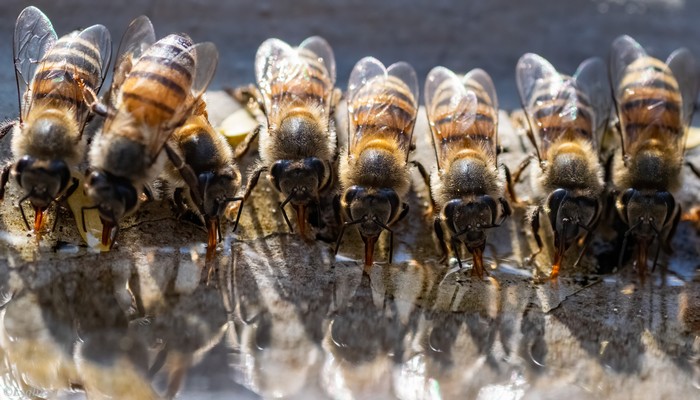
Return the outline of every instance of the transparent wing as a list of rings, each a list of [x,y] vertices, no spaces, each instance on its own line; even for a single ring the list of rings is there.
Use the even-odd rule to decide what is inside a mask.
[[[695,106],[695,102],[698,90],[698,76],[695,59],[688,49],[682,48],[673,52],[668,58],[666,62],[677,82],[681,94],[682,100],[681,117],[685,127],[689,126]]]
[[[309,50],[318,56],[320,62],[322,62],[325,67],[332,84],[334,85],[336,81],[336,67],[334,54],[332,49],[325,39],[318,36],[313,36],[305,40],[300,44],[299,49],[305,49]]]
[[[99,68],[99,73],[95,88],[96,92],[99,92],[106,76],[106,72],[111,60],[112,48],[112,43],[110,34],[106,27],[98,24],[85,29],[78,34],[78,38],[91,44],[98,50],[100,63]],[[88,61],[86,60],[82,60],[81,65],[84,69],[88,69],[87,65]],[[79,42],[76,41],[70,46],[78,48]]]
[[[612,105],[612,98],[610,92],[610,85],[606,68],[604,61],[599,58],[591,58],[584,61],[579,67],[574,75],[574,79],[579,92],[583,94],[583,99],[579,98],[580,107],[588,106],[591,110],[591,125],[593,129],[594,148],[599,149],[601,144],[602,136],[604,133],[608,123]]]
[[[489,74],[481,69],[474,69],[465,75],[463,79],[464,84],[468,91],[474,93],[478,101],[478,107],[476,119],[477,129],[474,136],[474,139],[478,138],[481,147],[486,150],[493,161],[496,165],[496,160],[498,141],[498,101],[494,84]]]
[[[52,48],[57,39],[57,36],[48,17],[36,7],[31,6],[26,8],[21,12],[16,21],[13,39],[13,54],[20,111],[20,122],[25,118],[31,96],[28,91],[29,85],[41,60],[49,49]]]
[[[621,84],[626,74],[627,67],[639,59],[647,57],[647,53],[641,45],[629,36],[625,35],[619,37],[612,43],[610,57],[610,65],[609,69],[611,82],[613,86],[613,92],[616,99],[620,99],[622,88]],[[648,81],[651,77],[641,77],[639,79]],[[644,71],[640,73],[646,74]]]
[[[263,98],[263,103],[268,120],[275,120],[292,107],[302,107],[312,110],[316,110],[327,119],[330,113],[330,100],[334,83],[334,78],[335,64],[330,47],[322,39],[314,37],[308,39],[298,48],[292,48],[286,43],[278,39],[267,39],[258,50],[255,63],[256,79]],[[318,55],[316,51],[323,53]]]
[[[429,124],[432,134],[432,139],[438,163],[438,168],[442,169],[448,160],[451,138],[461,135],[472,127],[475,121],[477,109],[477,99],[475,93],[467,91],[460,78],[447,68],[437,67],[431,70],[426,79],[424,96]]]
[[[364,136],[369,134],[382,136],[393,135],[400,148],[404,150],[407,158],[412,144],[412,136],[417,110],[418,86],[416,74],[412,67],[404,62],[395,63],[388,68],[374,58],[369,57],[358,61],[351,74],[348,89],[348,100],[350,142],[349,151],[353,150]]]
[[[115,101],[117,97],[116,94],[134,63],[156,40],[154,30],[151,22],[149,18],[142,15],[132,21],[123,35],[116,56],[114,66],[114,72],[109,97],[110,101]]]

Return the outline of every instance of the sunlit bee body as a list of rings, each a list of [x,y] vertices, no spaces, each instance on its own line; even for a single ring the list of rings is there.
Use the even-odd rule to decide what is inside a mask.
[[[259,139],[260,165],[254,173],[246,191],[247,195],[252,191],[261,172],[268,170],[270,179],[276,189],[283,194],[284,200],[281,204],[281,210],[287,224],[292,228],[284,208],[288,202],[295,208],[297,216],[297,228],[302,236],[307,237],[308,207],[312,204],[319,205],[319,196],[329,190],[333,182],[332,160],[336,157],[336,136],[334,123],[330,117],[335,80],[335,59],[331,48],[325,40],[319,37],[309,37],[295,49],[279,39],[268,39],[258,48],[255,65],[257,85],[262,95],[261,103],[268,125],[261,130]]]
[[[0,186],[1,199],[10,171],[24,192],[24,196],[20,201],[20,208],[24,217],[23,201],[29,200],[35,211],[34,231],[39,231],[42,226],[44,212],[51,203],[69,194],[76,186],[71,187],[72,173],[85,156],[85,143],[82,139],[83,130],[90,114],[89,107],[84,102],[78,82],[82,82],[95,92],[100,90],[111,53],[111,40],[108,30],[102,25],[94,25],[84,30],[73,32],[58,39],[47,17],[35,7],[27,7],[20,14],[15,25],[14,42],[14,56],[20,104],[20,114],[19,123],[13,122],[4,129],[13,128],[12,149],[15,162],[3,170]]]
[[[647,252],[654,239],[659,239],[656,256],[662,245],[670,251],[670,243],[680,216],[680,206],[675,203],[673,192],[681,187],[681,173],[688,127],[691,119],[697,92],[697,76],[694,58],[687,49],[679,49],[672,53],[665,63],[649,56],[639,44],[628,36],[622,36],[613,42],[610,68],[621,134],[621,152],[614,158],[612,182],[619,194],[616,203],[617,212],[629,228],[624,237],[623,252],[628,237],[633,236],[637,243],[637,268],[640,276],[645,276],[647,267]]]
[[[341,242],[345,227],[356,224],[365,245],[364,265],[369,266],[373,263],[374,246],[382,230],[389,230],[393,245],[393,233],[389,226],[405,216],[409,206],[402,201],[410,188],[410,176],[407,164],[418,107],[418,86],[415,72],[409,64],[402,62],[394,64],[387,68],[375,58],[367,57],[358,62],[351,73],[347,94],[349,121],[349,151],[340,159],[340,181],[342,188],[341,206],[345,223],[338,239],[337,246]],[[389,262],[392,257],[390,249]]]
[[[165,172],[175,203],[182,207],[186,205],[203,219],[208,229],[208,245],[211,250],[216,246],[218,236],[221,241],[220,222],[227,205],[233,201],[241,201],[242,198],[235,197],[241,183],[241,176],[237,165],[234,159],[233,152],[225,137],[216,131],[210,124],[203,103],[201,109],[188,118],[184,124],[173,133],[171,140],[172,147],[192,170],[197,178],[198,189],[201,196],[201,202],[197,203],[194,199],[187,183],[174,165],[166,167]]]
[[[532,229],[540,251],[543,245],[539,233],[541,212],[545,214],[553,231],[554,255],[550,277],[558,276],[565,250],[585,235],[584,244],[576,264],[580,261],[596,227],[602,210],[602,198],[604,187],[604,173],[600,157],[600,143],[609,116],[611,104],[605,67],[601,59],[588,59],[581,64],[573,77],[560,74],[548,61],[537,55],[529,53],[520,58],[516,68],[516,79],[522,103],[530,125],[528,136],[536,150],[539,163],[531,175],[533,179],[533,191],[539,204],[531,217]]]
[[[447,227],[451,246],[460,264],[459,249],[460,243],[464,243],[473,255],[473,276],[484,277],[483,254],[486,242],[486,230],[500,225],[510,213],[510,207],[504,198],[505,172],[497,163],[497,138],[498,110],[496,93],[490,76],[482,70],[475,69],[460,79],[451,71],[443,67],[436,67],[428,75],[425,86],[426,108],[439,167],[431,177],[431,187],[433,198],[438,208],[435,223],[435,229],[443,251],[447,252],[444,235],[443,224]]]
[[[194,45],[188,37],[181,35],[170,35],[154,43],[153,27],[147,17],[138,17],[129,27],[122,40],[115,67],[115,75],[109,97],[110,103],[106,108],[106,120],[101,132],[96,137],[89,152],[90,170],[86,183],[86,192],[99,212],[103,224],[102,243],[107,245],[112,239],[112,230],[124,216],[134,212],[139,207],[138,194],[161,173],[168,157],[180,171],[199,201],[196,179],[177,154],[169,146],[167,142],[174,130],[184,123],[212,78],[218,59],[218,54],[213,44],[205,43]]]

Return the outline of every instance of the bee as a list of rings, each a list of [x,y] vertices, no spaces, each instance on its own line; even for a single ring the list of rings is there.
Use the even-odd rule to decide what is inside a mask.
[[[172,34],[156,42],[151,21],[143,15],[133,21],[122,38],[118,55],[108,104],[101,104],[90,90],[84,90],[84,95],[93,109],[106,115],[105,123],[94,139],[89,152],[89,167],[84,190],[94,205],[81,209],[97,208],[103,225],[101,240],[103,245],[112,245],[118,232],[118,223],[123,217],[136,211],[139,205],[138,196],[162,171],[168,158],[179,171],[190,188],[195,204],[201,204],[196,176],[168,142],[174,130],[183,124],[192,112],[212,78],[218,61],[218,52],[212,43],[193,44],[190,38],[184,35]]]
[[[319,197],[333,186],[333,161],[336,156],[336,133],[331,113],[336,73],[333,51],[327,42],[319,37],[309,37],[295,49],[279,39],[268,39],[258,49],[255,61],[256,80],[261,96],[259,100],[267,122],[265,129],[260,129],[259,137],[260,164],[252,173],[244,197],[248,197],[256,185],[262,172],[269,171],[268,176],[273,185],[284,197],[280,209],[289,229],[293,229],[284,207],[290,202],[296,211],[298,230],[302,236],[308,237],[307,222],[309,204],[319,205]]]
[[[583,238],[582,249],[574,265],[578,265],[591,241],[602,212],[602,199],[604,188],[604,172],[600,158],[600,145],[610,112],[611,104],[607,74],[603,61],[594,57],[583,62],[572,77],[560,74],[547,60],[535,54],[529,53],[521,57],[516,67],[516,80],[521,100],[530,128],[527,135],[536,151],[538,166],[531,175],[533,190],[537,197],[538,204],[530,215],[531,226],[538,248],[532,257],[542,252],[543,242],[540,233],[540,214],[545,214],[552,228],[554,245],[554,254],[550,278],[558,277],[564,253],[574,243]]]
[[[199,215],[204,221],[208,231],[208,248],[212,249],[216,247],[217,237],[221,240],[220,221],[228,204],[235,201],[242,201],[242,197],[235,197],[241,183],[241,175],[237,165],[234,160],[233,152],[225,137],[216,131],[209,122],[204,104],[202,100],[201,110],[193,113],[180,128],[176,129],[171,138],[171,146],[192,170],[197,178],[198,190],[201,197],[201,203],[195,203],[191,191],[179,172],[172,164],[165,169],[166,180],[170,183],[172,191],[172,197],[179,209],[189,208]],[[237,226],[242,206],[238,208],[238,212],[234,226],[234,231]]]
[[[26,226],[30,229],[22,204],[28,199],[35,211],[34,231],[39,232],[42,227],[45,212],[52,203],[68,197],[77,186],[78,180],[72,177],[72,173],[83,159],[86,145],[82,138],[82,133],[91,114],[83,99],[78,81],[97,93],[100,89],[111,54],[111,41],[109,31],[103,25],[94,25],[81,31],[75,31],[58,39],[50,21],[38,8],[30,6],[24,9],[17,18],[13,42],[13,52],[20,109],[20,120],[10,122],[0,135],[4,136],[9,130],[13,131],[11,146],[15,161],[3,168],[0,180],[0,200],[11,172],[24,194],[19,203],[21,213]]]
[[[678,49],[669,56],[665,63],[648,55],[636,41],[627,35],[614,40],[611,48],[610,69],[622,147],[613,161],[612,182],[618,194],[615,204],[618,214],[628,228],[624,235],[620,261],[621,265],[628,238],[632,236],[637,244],[636,267],[640,276],[644,278],[647,268],[647,252],[654,240],[659,239],[654,263],[655,267],[661,247],[670,253],[670,242],[674,234],[681,215],[680,205],[676,203],[673,193],[681,187],[681,172],[688,129],[694,107],[698,83],[694,58],[687,49]]]
[[[425,86],[426,108],[438,165],[431,178],[432,195],[438,210],[434,224],[435,231],[444,254],[448,253],[443,225],[447,226],[451,246],[461,267],[459,252],[460,242],[464,243],[473,257],[472,275],[484,278],[483,253],[486,242],[486,230],[500,226],[511,213],[509,203],[503,198],[507,172],[504,167],[499,167],[497,160],[498,134],[498,110],[496,92],[490,76],[481,69],[473,69],[461,79],[445,67],[435,67],[428,75]]]
[[[345,230],[348,226],[357,225],[365,247],[364,266],[372,266],[375,243],[383,230],[390,232],[389,263],[393,259],[393,231],[390,226],[405,217],[409,206],[402,200],[410,188],[410,176],[408,166],[408,156],[413,144],[413,134],[418,108],[418,84],[415,70],[405,62],[396,63],[387,68],[375,58],[367,57],[359,61],[352,70],[347,90],[349,144],[347,154],[342,154],[340,162],[340,180],[342,191],[340,202],[344,222],[337,240],[335,252],[337,252]]]

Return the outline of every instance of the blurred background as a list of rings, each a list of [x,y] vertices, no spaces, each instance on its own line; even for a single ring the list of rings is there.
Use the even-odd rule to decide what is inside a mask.
[[[254,81],[253,65],[256,48],[268,37],[277,37],[295,45],[310,35],[323,35],[334,48],[338,67],[338,86],[345,87],[354,62],[365,56],[375,56],[386,64],[401,60],[407,61],[415,67],[421,83],[431,68],[440,64],[461,73],[478,66],[490,73],[495,81],[502,108],[511,109],[519,106],[514,80],[514,65],[524,52],[535,52],[545,57],[563,72],[572,73],[581,61],[590,56],[606,57],[612,40],[622,34],[629,34],[639,41],[650,53],[663,59],[675,48],[685,46],[700,56],[700,2],[681,0],[540,0],[519,1],[507,0],[471,1],[435,0],[426,1],[384,0],[300,0],[292,1],[246,0],[227,1],[215,0],[146,0],[137,2],[124,0],[44,0],[31,2],[3,0],[0,6],[0,117],[14,117],[17,111],[11,53],[14,22],[21,9],[31,4],[40,8],[51,19],[59,36],[73,29],[99,23],[106,25],[112,33],[115,52],[123,32],[134,17],[144,13],[152,19],[158,38],[173,32],[187,32],[197,41],[213,41],[219,48],[221,60],[212,88],[238,85]]]

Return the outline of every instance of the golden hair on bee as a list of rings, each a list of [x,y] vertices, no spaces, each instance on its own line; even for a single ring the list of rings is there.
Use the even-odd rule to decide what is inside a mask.
[[[265,171],[276,190],[284,196],[280,209],[289,229],[294,230],[284,208],[289,202],[296,211],[298,232],[306,239],[310,234],[307,224],[309,206],[320,206],[320,196],[328,193],[334,182],[333,162],[336,156],[336,135],[334,123],[331,117],[335,93],[334,88],[336,75],[334,54],[330,46],[323,38],[315,36],[306,39],[295,49],[279,39],[268,39],[261,45],[256,54],[255,64],[256,80],[260,95],[258,99],[266,118],[266,124],[260,130],[259,144],[260,162],[251,175],[244,197],[248,197],[257,184],[260,174]]]
[[[486,230],[499,226],[510,214],[510,207],[504,198],[505,170],[497,161],[498,129],[498,106],[495,88],[489,75],[481,69],[472,70],[461,79],[445,67],[435,67],[427,76],[425,87],[426,108],[432,140],[437,160],[437,168],[432,175],[430,185],[437,212],[434,224],[435,231],[444,254],[448,254],[448,241],[460,265],[459,247],[463,243],[473,256],[472,274],[480,278],[484,277],[483,254],[486,243]],[[442,226],[448,227],[446,233]]]
[[[662,247],[667,252],[671,252],[670,243],[680,219],[681,211],[674,198],[674,192],[681,187],[681,173],[688,130],[694,109],[698,86],[698,80],[695,59],[687,49],[679,49],[673,52],[665,62],[649,56],[641,45],[629,36],[621,36],[612,43],[610,61],[610,70],[620,130],[621,147],[613,159],[612,183],[617,193],[616,208],[621,219],[629,228],[624,234],[619,264],[621,265],[628,238],[632,237],[637,245],[636,265],[639,276],[643,279],[647,272],[648,251],[654,241],[658,243],[654,260],[655,265]]]
[[[573,76],[561,75],[547,60],[535,54],[529,53],[521,57],[516,68],[516,79],[521,100],[530,128],[527,134],[536,151],[537,163],[530,176],[536,203],[529,218],[538,248],[533,257],[542,250],[543,244],[540,234],[540,214],[546,215],[552,229],[554,254],[550,277],[558,277],[565,251],[583,237],[583,245],[574,266],[579,264],[592,238],[603,208],[602,197],[604,188],[602,163],[600,157],[600,145],[608,120],[611,104],[608,81],[604,63],[598,58],[588,59],[581,64]]]
[[[347,226],[356,225],[365,244],[365,265],[370,266],[373,262],[374,244],[383,230],[390,231],[390,246],[389,263],[392,259],[393,243],[393,232],[390,227],[406,215],[408,207],[403,200],[410,187],[410,179],[407,162],[413,143],[412,137],[418,108],[418,86],[416,74],[412,67],[404,62],[395,63],[387,68],[376,59],[368,57],[359,61],[354,67],[349,80],[347,98],[348,104],[349,144],[347,153],[342,154],[340,159],[341,207],[345,222],[337,240],[336,253]]]
[[[211,80],[218,62],[218,52],[212,43],[195,44],[185,35],[170,35],[156,42],[152,23],[144,15],[132,21],[122,39],[115,66],[115,74],[109,96],[110,103],[106,105],[97,103],[95,95],[88,90],[83,95],[93,99],[92,109],[102,110],[106,116],[103,128],[94,139],[89,154],[90,167],[85,187],[86,193],[99,213],[103,224],[102,244],[115,243],[112,231],[123,217],[136,211],[139,205],[138,196],[163,170],[167,159],[171,161],[187,183],[196,202],[202,202],[198,190],[197,178],[192,170],[168,143],[173,133],[197,107],[197,103]]]
[[[71,177],[85,156],[85,143],[82,134],[90,115],[88,106],[83,100],[81,88],[85,86],[97,93],[100,89],[111,54],[111,40],[108,30],[102,25],[93,25],[81,31],[74,31],[58,39],[48,18],[38,8],[30,6],[22,11],[16,21],[13,42],[13,51],[20,112],[19,121],[13,121],[3,127],[0,136],[13,131],[11,146],[13,155],[13,162],[3,168],[0,178],[0,200],[4,195],[5,187],[11,173],[24,192],[19,204],[23,219],[29,229],[23,206],[24,201],[29,201],[35,210],[34,231],[39,233],[43,225],[44,215],[49,205],[69,196],[77,186],[77,179]]]

